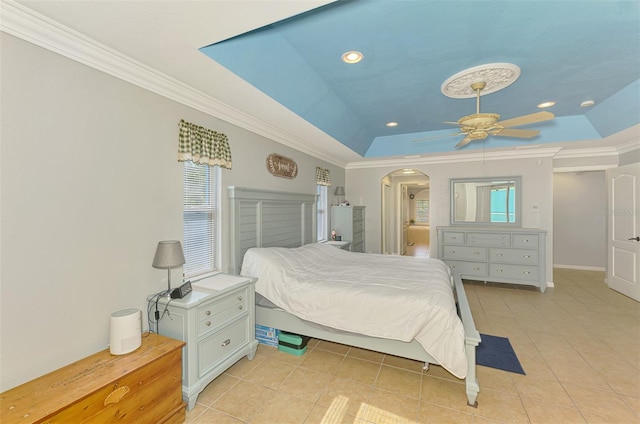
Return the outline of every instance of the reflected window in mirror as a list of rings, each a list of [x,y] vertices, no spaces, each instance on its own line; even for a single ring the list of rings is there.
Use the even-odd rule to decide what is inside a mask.
[[[451,225],[457,225],[471,224],[495,226],[521,226],[521,177],[498,177],[492,178],[451,179]]]

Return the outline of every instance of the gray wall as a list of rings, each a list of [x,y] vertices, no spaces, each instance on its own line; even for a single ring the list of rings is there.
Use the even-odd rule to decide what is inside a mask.
[[[137,307],[146,312],[146,296],[165,289],[167,272],[150,267],[158,240],[182,239],[183,165],[176,161],[179,119],[184,119],[229,135],[233,158],[233,170],[222,170],[222,222],[228,221],[227,186],[234,185],[315,194],[315,166],[329,167],[335,185],[345,185],[345,170],[314,158],[13,37],[1,32],[2,45],[0,114],[2,118],[0,156],[1,187],[0,276],[0,392],[108,347],[110,313],[124,308]],[[267,171],[265,161],[270,152],[293,158],[299,166],[299,176],[292,180],[274,177]],[[229,268],[229,233],[223,224],[222,243],[222,269]],[[176,268],[172,281],[180,281],[181,270]]]
[[[606,251],[607,241],[606,228],[607,188],[605,171],[594,171],[592,172],[570,172],[554,174],[553,190],[554,194],[554,253],[553,260],[555,266],[585,269],[593,269],[604,270],[607,262]]]

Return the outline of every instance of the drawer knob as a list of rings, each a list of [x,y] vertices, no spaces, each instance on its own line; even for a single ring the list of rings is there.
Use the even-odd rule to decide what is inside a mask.
[[[241,301],[243,300],[243,296],[238,296],[238,300]]]
[[[524,243],[528,243],[529,240],[527,239],[523,239],[522,242]]]
[[[529,271],[525,271],[524,273],[525,275],[529,275],[532,273]]]
[[[474,267],[474,269],[473,267],[474,271],[478,271],[481,269],[478,267]]]
[[[531,255],[524,255],[523,258],[527,259],[531,258]]]
[[[503,272],[503,269],[496,269],[497,272]]]
[[[449,253],[451,254],[455,254],[455,250],[450,250]]]
[[[207,310],[205,313],[206,316],[210,316],[211,315],[211,311]]]
[[[475,250],[474,255],[478,256],[476,255],[480,255],[480,252],[476,251]]]
[[[211,326],[211,322],[209,321],[208,321],[204,324],[207,326]]]
[[[501,257],[504,255],[501,253],[497,253],[496,256]]]
[[[243,309],[243,305],[238,305],[238,309],[241,310]]]
[[[220,346],[225,347],[231,343],[230,339],[227,339],[220,344],[222,345]]]

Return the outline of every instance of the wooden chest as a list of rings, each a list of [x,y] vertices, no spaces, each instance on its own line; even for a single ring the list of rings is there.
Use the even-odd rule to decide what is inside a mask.
[[[107,423],[183,423],[185,419],[185,404],[182,400],[181,386],[182,376],[182,352],[183,342],[151,333],[142,337],[142,345],[135,352],[120,356],[112,355],[108,349],[95,354],[0,394],[0,420],[1,424],[26,423],[59,423],[63,424],[92,422]]]

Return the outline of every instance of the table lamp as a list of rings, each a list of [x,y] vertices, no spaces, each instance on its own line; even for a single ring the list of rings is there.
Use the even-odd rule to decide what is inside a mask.
[[[171,293],[171,269],[183,265],[186,261],[183,252],[181,244],[179,241],[172,240],[170,241],[161,241],[158,243],[152,265],[154,268],[167,269],[168,273],[168,288],[167,292]]]

